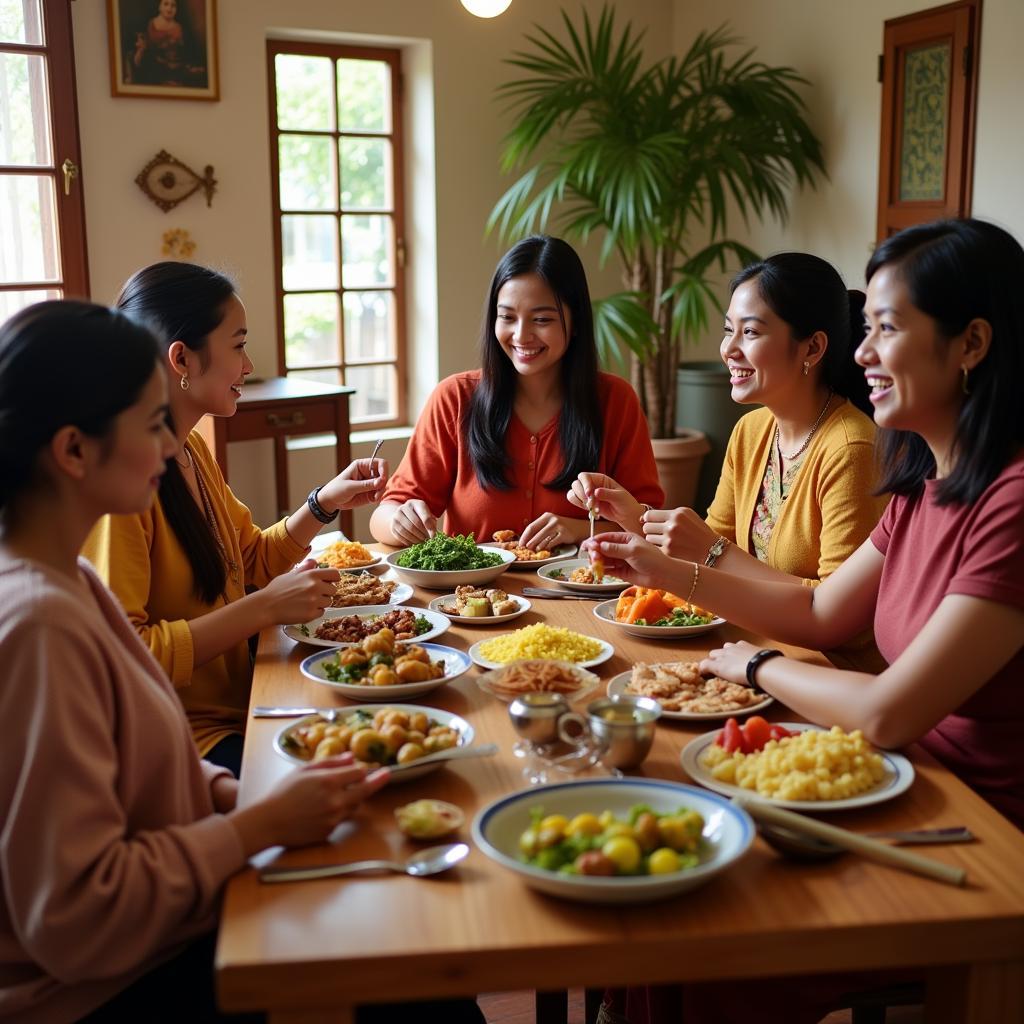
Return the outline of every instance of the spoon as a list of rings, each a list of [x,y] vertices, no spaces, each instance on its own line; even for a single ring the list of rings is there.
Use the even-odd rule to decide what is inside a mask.
[[[493,743],[474,746],[468,746],[454,747],[423,756],[401,764],[387,766],[390,774],[394,775],[406,770],[416,768],[426,764],[432,764],[452,760],[494,756],[498,751],[498,746]]]
[[[390,871],[415,877],[426,877],[446,871],[454,866],[469,854],[469,846],[463,843],[455,843],[427,848],[414,854],[403,863],[386,860],[368,860],[339,864],[329,864],[290,868],[273,866],[262,869],[259,874],[260,882],[269,883],[322,879],[366,871]]]

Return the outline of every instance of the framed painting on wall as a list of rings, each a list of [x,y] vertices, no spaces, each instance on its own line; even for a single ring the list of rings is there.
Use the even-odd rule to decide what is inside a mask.
[[[216,0],[107,0],[112,96],[125,96],[209,100],[219,100],[216,18]]]

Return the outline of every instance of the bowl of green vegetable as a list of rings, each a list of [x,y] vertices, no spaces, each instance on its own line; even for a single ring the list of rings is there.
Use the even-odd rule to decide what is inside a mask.
[[[515,559],[514,552],[501,549],[479,547],[472,536],[437,533],[425,541],[387,555],[386,561],[401,581],[428,589],[453,591],[456,585],[479,585],[491,582],[504,572]]]

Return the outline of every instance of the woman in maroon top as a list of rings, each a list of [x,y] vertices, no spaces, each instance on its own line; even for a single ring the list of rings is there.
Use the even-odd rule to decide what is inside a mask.
[[[890,665],[878,676],[810,665],[784,657],[763,658],[750,643],[727,644],[702,662],[701,670],[735,682],[752,681],[812,722],[861,730],[877,746],[893,748],[917,741],[1024,830],[1024,578],[1024,404],[1019,397],[1024,366],[1024,249],[1006,231],[978,220],[951,220],[908,228],[880,244],[867,266],[867,333],[857,353],[871,389],[884,474],[880,489],[895,496],[870,538],[815,591],[786,582],[740,581],[726,573],[669,558],[647,542],[627,534],[604,534],[593,543],[610,571],[643,585],[693,593],[694,601],[745,627],[805,648],[828,649],[873,624],[879,648]],[[805,1020],[789,1006],[786,1021]]]

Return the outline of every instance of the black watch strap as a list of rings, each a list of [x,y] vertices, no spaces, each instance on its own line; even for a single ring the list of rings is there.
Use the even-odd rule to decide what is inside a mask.
[[[317,498],[320,488],[318,487],[309,493],[307,500],[307,505],[312,515],[320,522],[324,524],[332,523],[338,516],[340,510],[336,510],[332,513],[327,513],[318,503]]]
[[[760,665],[765,661],[773,657],[779,656],[783,656],[783,651],[776,649],[761,649],[751,657],[746,666],[746,678],[749,686],[753,689],[759,689],[755,679],[756,672]]]

